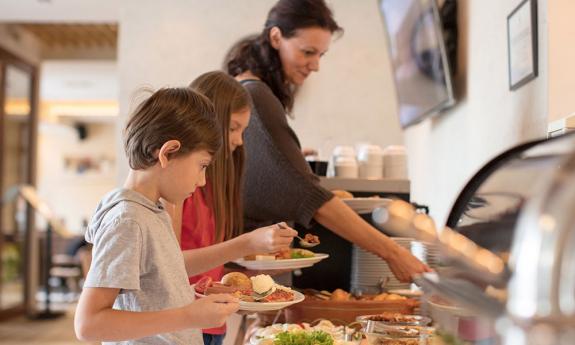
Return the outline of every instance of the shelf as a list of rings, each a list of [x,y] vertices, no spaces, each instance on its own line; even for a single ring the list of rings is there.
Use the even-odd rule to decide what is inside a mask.
[[[328,190],[341,189],[351,192],[398,193],[403,194],[410,194],[410,180],[386,179],[369,179],[341,178],[333,177],[335,178],[320,177],[320,185]]]

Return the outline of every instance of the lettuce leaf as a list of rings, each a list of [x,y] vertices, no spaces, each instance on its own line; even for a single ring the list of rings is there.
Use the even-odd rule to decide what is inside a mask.
[[[297,332],[283,332],[279,333],[275,336],[274,345],[333,345],[334,343],[333,338],[327,333],[322,331],[318,331],[308,332],[301,331]]]

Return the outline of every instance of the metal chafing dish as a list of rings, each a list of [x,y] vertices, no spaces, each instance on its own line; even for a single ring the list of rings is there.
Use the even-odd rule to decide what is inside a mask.
[[[384,209],[377,210],[373,215],[375,223],[402,236],[409,236],[434,243],[440,247],[444,268],[416,279],[426,290],[439,295],[485,320],[482,326],[488,329],[483,336],[464,340],[484,344],[523,345],[532,344],[573,344],[575,337],[575,134],[531,142],[510,149],[489,162],[472,178],[459,195],[448,218],[445,230],[436,231],[432,220],[427,216],[415,213],[408,205],[399,201]]]

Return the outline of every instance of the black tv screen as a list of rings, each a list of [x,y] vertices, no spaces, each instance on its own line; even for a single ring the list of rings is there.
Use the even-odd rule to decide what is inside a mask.
[[[445,50],[438,8],[435,0],[380,0],[379,5],[388,37],[389,47],[398,99],[400,124],[404,128],[419,122],[428,116],[434,115],[455,103],[449,66]]]

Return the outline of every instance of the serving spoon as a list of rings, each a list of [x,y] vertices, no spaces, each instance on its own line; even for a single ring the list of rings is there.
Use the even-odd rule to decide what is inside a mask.
[[[307,248],[311,248],[316,246],[320,243],[312,243],[305,240],[298,235],[295,236],[300,240],[299,243],[301,247]]]

